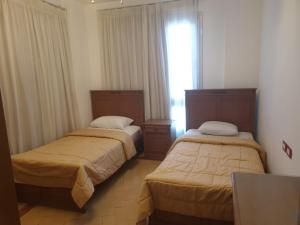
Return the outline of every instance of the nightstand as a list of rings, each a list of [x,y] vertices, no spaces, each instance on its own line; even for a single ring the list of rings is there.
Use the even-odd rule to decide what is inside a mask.
[[[143,124],[144,144],[144,154],[145,158],[149,159],[158,160],[163,160],[176,137],[174,124],[173,121],[169,120],[148,120]]]

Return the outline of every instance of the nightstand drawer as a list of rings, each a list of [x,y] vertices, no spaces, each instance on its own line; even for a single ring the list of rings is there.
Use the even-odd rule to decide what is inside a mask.
[[[170,132],[144,132],[144,137],[147,139],[161,139],[165,140],[166,139],[170,140]]]
[[[144,140],[145,145],[145,149],[151,151],[160,151],[164,152],[170,148],[171,142],[169,138],[166,139],[160,138],[153,139],[149,138],[145,138],[145,142]]]
[[[144,131],[147,135],[147,133],[152,134],[152,133],[154,134],[158,133],[156,134],[164,134],[169,135],[170,131],[171,130],[167,127],[147,127],[147,129],[146,127]]]
[[[144,123],[144,130],[143,128],[144,136],[144,154],[146,158],[151,159],[162,160],[165,156],[169,149],[175,137],[173,122],[169,120],[149,120]]]

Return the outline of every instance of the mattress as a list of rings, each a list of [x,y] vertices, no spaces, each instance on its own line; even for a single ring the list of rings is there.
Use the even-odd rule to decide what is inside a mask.
[[[73,132],[62,138],[51,143],[28,152],[12,156],[12,162],[15,182],[20,183],[44,187],[51,187],[70,188],[72,196],[76,204],[81,208],[88,200],[92,195],[94,191],[94,186],[103,182],[120,168],[124,163],[135,155],[136,151],[133,140],[127,133],[120,131],[100,129],[81,129]]]
[[[189,130],[184,136],[176,140],[165,159],[155,171],[146,176],[142,189],[138,203],[139,207],[138,221],[143,221],[156,209],[183,215],[223,221],[233,221],[233,208],[231,176],[232,172],[241,172],[264,173],[264,163],[265,155],[258,144],[250,136],[246,137],[226,137],[206,135],[199,134],[197,130]]]

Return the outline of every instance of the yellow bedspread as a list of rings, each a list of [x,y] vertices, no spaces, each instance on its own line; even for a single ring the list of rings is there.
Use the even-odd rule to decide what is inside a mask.
[[[69,134],[65,137],[51,143],[28,152],[12,156],[12,160],[15,182],[45,187],[59,187],[72,189],[72,196],[76,204],[81,208],[85,204],[92,195],[94,191],[94,186],[101,183],[113,174],[118,169],[123,165],[125,161],[131,159],[136,153],[135,147],[131,137],[124,132],[100,129],[82,129]]]
[[[233,209],[231,173],[240,171],[258,173],[264,173],[263,161],[265,160],[265,155],[258,144],[254,141],[239,138],[201,135],[193,135],[193,132],[189,132],[177,140],[171,148],[167,157],[154,172],[146,176],[145,180],[139,200],[138,221],[143,221],[156,209],[189,216],[218,220],[233,221]]]

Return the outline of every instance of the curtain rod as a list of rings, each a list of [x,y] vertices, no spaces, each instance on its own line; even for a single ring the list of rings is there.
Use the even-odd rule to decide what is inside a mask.
[[[183,0],[165,0],[167,1],[160,2],[156,2],[143,4],[131,5],[116,7],[108,8],[98,9],[98,11],[103,11],[117,9],[115,10],[119,9],[130,8],[141,6],[145,6],[158,4],[162,4],[170,2],[178,2]]]
[[[49,5],[53,7],[57,8],[61,10],[66,11],[66,8],[63,7],[55,4],[47,1],[45,0],[40,0],[41,2]]]

